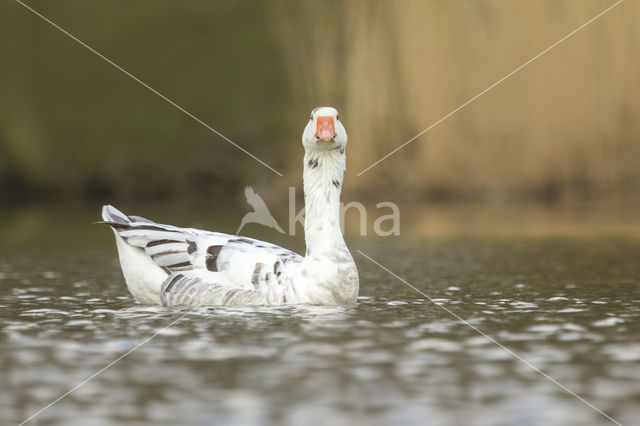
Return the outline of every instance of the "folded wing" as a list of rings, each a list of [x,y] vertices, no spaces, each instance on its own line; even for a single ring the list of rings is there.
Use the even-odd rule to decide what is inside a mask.
[[[104,223],[109,224],[127,244],[144,250],[151,260],[166,271],[168,276],[182,275],[183,279],[198,279],[201,283],[248,290],[261,289],[277,280],[286,267],[302,262],[303,257],[279,246],[253,239],[226,234],[159,224],[140,217],[127,216],[110,205],[103,208]]]

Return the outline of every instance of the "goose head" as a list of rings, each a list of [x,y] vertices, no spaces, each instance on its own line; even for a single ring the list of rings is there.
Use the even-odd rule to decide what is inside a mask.
[[[313,110],[310,115],[310,119],[303,132],[302,141],[305,150],[310,151],[314,151],[338,149],[344,148],[347,143],[347,136],[345,128],[340,121],[338,112],[335,108],[329,107],[318,107]]]

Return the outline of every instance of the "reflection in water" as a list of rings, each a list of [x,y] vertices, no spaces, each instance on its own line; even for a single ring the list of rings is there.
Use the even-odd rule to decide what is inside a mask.
[[[361,274],[361,296],[356,307],[206,308],[171,309],[136,305],[127,292],[111,244],[60,250],[42,247],[17,253],[0,249],[0,294],[3,391],[0,395],[0,416],[6,424],[19,422],[160,329],[158,336],[36,418],[44,424],[130,424],[154,422],[164,424],[302,424],[319,422],[341,424],[463,424],[482,425],[521,424],[607,424],[607,420],[420,295],[363,258],[356,258]],[[353,241],[351,246],[372,255],[444,306],[498,340],[624,424],[633,424],[640,413],[640,269],[637,264],[640,242],[602,241],[437,241],[425,245]],[[183,315],[171,328],[161,329]]]

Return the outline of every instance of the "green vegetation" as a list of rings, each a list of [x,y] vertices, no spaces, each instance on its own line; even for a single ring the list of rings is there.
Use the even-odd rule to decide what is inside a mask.
[[[211,196],[234,190],[246,180],[254,182],[272,173],[253,160],[15,2],[4,2],[0,7],[0,34],[4,66],[0,68],[0,172],[1,190],[5,198],[71,197],[157,199],[178,193]],[[261,6],[248,2],[192,2],[182,5],[170,1],[136,2],[34,2],[31,6],[172,100],[277,168],[283,168],[290,160],[281,156],[284,143],[280,112],[285,101],[285,80],[278,66],[281,62]]]
[[[0,74],[0,197],[10,202],[62,197],[99,200],[128,199],[156,200],[175,195],[212,198],[236,193],[243,184],[272,183],[283,187],[299,183],[301,173],[299,135],[309,109],[326,103],[338,107],[350,134],[347,192],[377,199],[382,191],[419,199],[476,200],[497,202],[599,199],[603,197],[639,198],[640,173],[640,85],[636,84],[640,60],[640,6],[635,2],[625,2],[359,178],[359,172],[612,4],[608,1],[437,1],[257,2],[235,1],[197,2],[89,2],[76,0],[57,2],[32,1],[28,4],[287,176],[282,179],[13,1],[0,4],[0,53],[4,59]]]

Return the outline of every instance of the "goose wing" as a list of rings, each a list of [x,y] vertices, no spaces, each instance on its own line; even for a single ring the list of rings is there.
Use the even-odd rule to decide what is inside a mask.
[[[298,254],[273,244],[249,238],[232,235],[189,228],[183,228],[155,223],[150,220],[126,215],[111,206],[104,206],[103,211],[104,223],[110,225],[127,244],[140,248],[159,266],[165,270],[168,275],[179,274],[192,278],[196,278],[206,283],[244,289],[255,289],[279,276],[283,270],[293,264],[302,262],[303,258]]]

